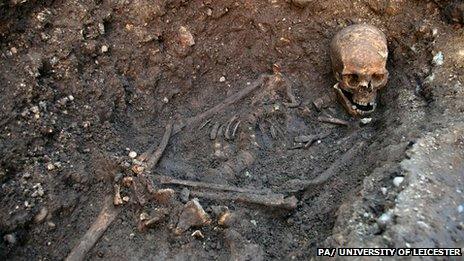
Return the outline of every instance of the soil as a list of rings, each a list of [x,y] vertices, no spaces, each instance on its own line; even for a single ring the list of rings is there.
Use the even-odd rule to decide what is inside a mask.
[[[316,247],[348,245],[462,247],[464,214],[458,211],[464,204],[463,150],[464,86],[464,34],[461,1],[405,1],[401,0],[217,1],[160,0],[120,1],[83,0],[69,1],[0,0],[0,11],[0,255],[0,259],[23,260],[56,260],[65,258],[95,220],[107,196],[114,194],[113,187],[125,177],[137,177],[130,169],[137,161],[128,156],[133,150],[139,155],[160,142],[167,124],[180,122],[208,110],[264,75],[283,74],[289,81],[299,106],[287,106],[290,101],[284,82],[274,84],[268,81],[244,98],[205,120],[186,126],[173,135],[158,165],[147,173],[157,189],[172,188],[175,192],[171,208],[177,209],[194,196],[185,195],[184,187],[156,183],[156,176],[163,175],[181,179],[216,183],[295,196],[298,201],[296,209],[285,210],[232,200],[199,198],[199,203],[212,218],[211,224],[176,235],[174,231],[179,212],[172,210],[169,218],[150,229],[140,229],[140,214],[152,215],[160,205],[150,198],[142,205],[133,190],[124,187],[122,195],[130,197],[115,220],[86,256],[88,260],[167,259],[292,259],[303,260],[315,255]],[[389,46],[388,69],[391,76],[370,123],[364,124],[348,115],[333,97],[332,87],[335,83],[328,54],[330,41],[337,31],[354,23],[367,23],[377,26],[386,34]],[[325,183],[296,193],[281,190],[291,180],[312,180],[329,168],[356,144],[364,144],[353,158],[337,167],[335,175]],[[211,141],[210,133],[216,123],[225,126],[234,115],[241,121],[235,139],[226,139],[223,134]],[[216,206],[226,206],[239,220],[227,228],[217,225]],[[294,137],[314,134],[328,133],[306,148],[295,148]],[[245,150],[254,159],[231,171],[216,171],[227,162],[235,164]],[[330,116],[350,122],[347,127],[320,122],[318,116]],[[427,208],[412,215],[407,214],[416,203]],[[323,99],[323,106],[317,109],[313,104],[318,99]],[[204,238],[191,236],[199,228]],[[405,179],[398,185],[398,176]]]

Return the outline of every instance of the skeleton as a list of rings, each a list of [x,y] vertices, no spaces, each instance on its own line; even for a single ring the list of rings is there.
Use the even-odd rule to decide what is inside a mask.
[[[386,68],[386,64],[388,53],[386,37],[380,30],[370,25],[360,24],[350,26],[343,29],[337,33],[331,43],[331,56],[333,72],[338,82],[334,87],[339,100],[348,112],[354,116],[361,117],[373,112],[377,105],[376,101],[377,93],[386,85],[388,78],[388,72]]]

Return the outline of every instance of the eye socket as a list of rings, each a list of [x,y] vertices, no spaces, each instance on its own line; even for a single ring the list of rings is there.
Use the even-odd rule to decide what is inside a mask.
[[[343,78],[346,84],[353,87],[357,86],[359,83],[359,76],[355,74],[346,74],[348,75],[343,75]]]
[[[386,75],[384,74],[373,74],[372,79],[374,82],[379,83],[383,81]]]

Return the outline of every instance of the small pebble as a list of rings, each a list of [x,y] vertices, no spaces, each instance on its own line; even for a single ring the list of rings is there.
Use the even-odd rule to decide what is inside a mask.
[[[149,213],[144,212],[142,214],[141,212],[139,219],[140,217],[140,221],[148,220],[150,218],[148,214]]]
[[[382,226],[383,226],[387,225],[390,221],[392,217],[392,214],[389,212],[385,213],[384,213],[378,218],[377,223]]]
[[[458,211],[458,213],[462,213],[464,210],[464,206],[463,205],[459,205],[457,209]]]
[[[223,76],[221,76],[219,80],[221,82],[225,82],[226,80],[227,79]]]
[[[365,125],[366,124],[370,123],[372,120],[372,118],[363,118],[359,121],[361,121],[361,123]]]
[[[52,227],[52,229],[56,227],[56,224],[53,222],[48,222],[47,224],[51,229]]]
[[[101,47],[101,52],[104,53],[108,52],[108,48],[109,50],[108,46],[104,45]]]
[[[255,226],[257,226],[257,222],[258,221],[254,220],[249,221]]]
[[[129,154],[129,157],[132,158],[136,158],[137,157],[137,153],[135,151],[131,151]]]
[[[381,190],[382,194],[385,195],[386,195],[388,191],[386,187],[382,187]]]
[[[442,52],[440,50],[433,58],[432,63],[437,66],[439,66],[443,65],[444,61],[444,56]]]
[[[39,107],[37,106],[33,106],[33,108],[32,106],[30,110],[34,113],[38,113],[39,111]]]
[[[190,193],[189,189],[184,187],[181,191],[180,196],[180,200],[184,203],[188,202],[189,200]]]
[[[50,171],[55,169],[55,165],[51,163],[47,163],[46,167],[48,171],[49,170]]]
[[[393,180],[393,184],[397,187],[399,187],[402,183],[404,181],[404,177],[395,177]]]

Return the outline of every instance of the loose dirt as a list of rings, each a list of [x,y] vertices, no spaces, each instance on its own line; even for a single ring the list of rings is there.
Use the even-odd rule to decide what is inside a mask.
[[[107,196],[114,194],[114,185],[137,175],[130,168],[138,163],[130,156],[139,155],[161,143],[166,124],[174,123],[174,132],[158,164],[146,173],[157,189],[171,188],[174,192],[169,206],[159,204],[145,193],[146,204],[142,205],[132,189],[123,187],[121,194],[127,197],[117,217],[86,256],[88,260],[169,259],[309,259],[319,246],[339,246],[373,241],[379,246],[397,245],[437,246],[444,237],[449,248],[463,243],[464,236],[462,207],[464,203],[463,155],[453,151],[462,150],[464,99],[464,37],[461,1],[392,0],[322,1],[209,1],[167,0],[115,1],[87,0],[65,1],[3,1],[0,7],[0,258],[18,260],[54,260],[66,258],[95,220]],[[334,98],[332,87],[335,83],[328,54],[330,40],[338,30],[355,23],[367,23],[377,26],[386,34],[390,51],[388,63],[390,78],[370,123],[364,124],[348,115]],[[182,185],[162,184],[156,180],[159,176],[231,186],[297,198],[296,208],[290,210],[216,197],[200,197],[207,192]],[[180,211],[185,203],[196,196],[212,223],[179,234],[174,233]],[[453,199],[435,211],[405,219],[415,195]],[[200,122],[187,121],[253,84],[261,75],[270,75],[257,89]],[[140,215],[155,216],[159,208],[168,208],[170,214],[151,228],[140,228]],[[301,189],[293,189],[329,170],[334,172],[326,182]],[[237,217],[227,228],[218,224],[219,213],[226,208]],[[428,148],[432,148],[437,144],[436,161],[431,167],[424,160]],[[315,135],[308,145],[295,143],[294,138],[303,135]],[[345,121],[340,125],[320,122],[321,117],[332,117]],[[443,176],[430,178],[419,184],[420,176],[431,172]],[[343,157],[352,147],[358,148],[354,157]],[[438,180],[443,188],[439,190],[431,187]],[[273,81],[279,74],[289,80]],[[438,206],[423,199],[424,206]],[[191,236],[199,228],[203,236]],[[229,136],[238,121],[235,136]],[[441,159],[438,155],[453,155]]]

